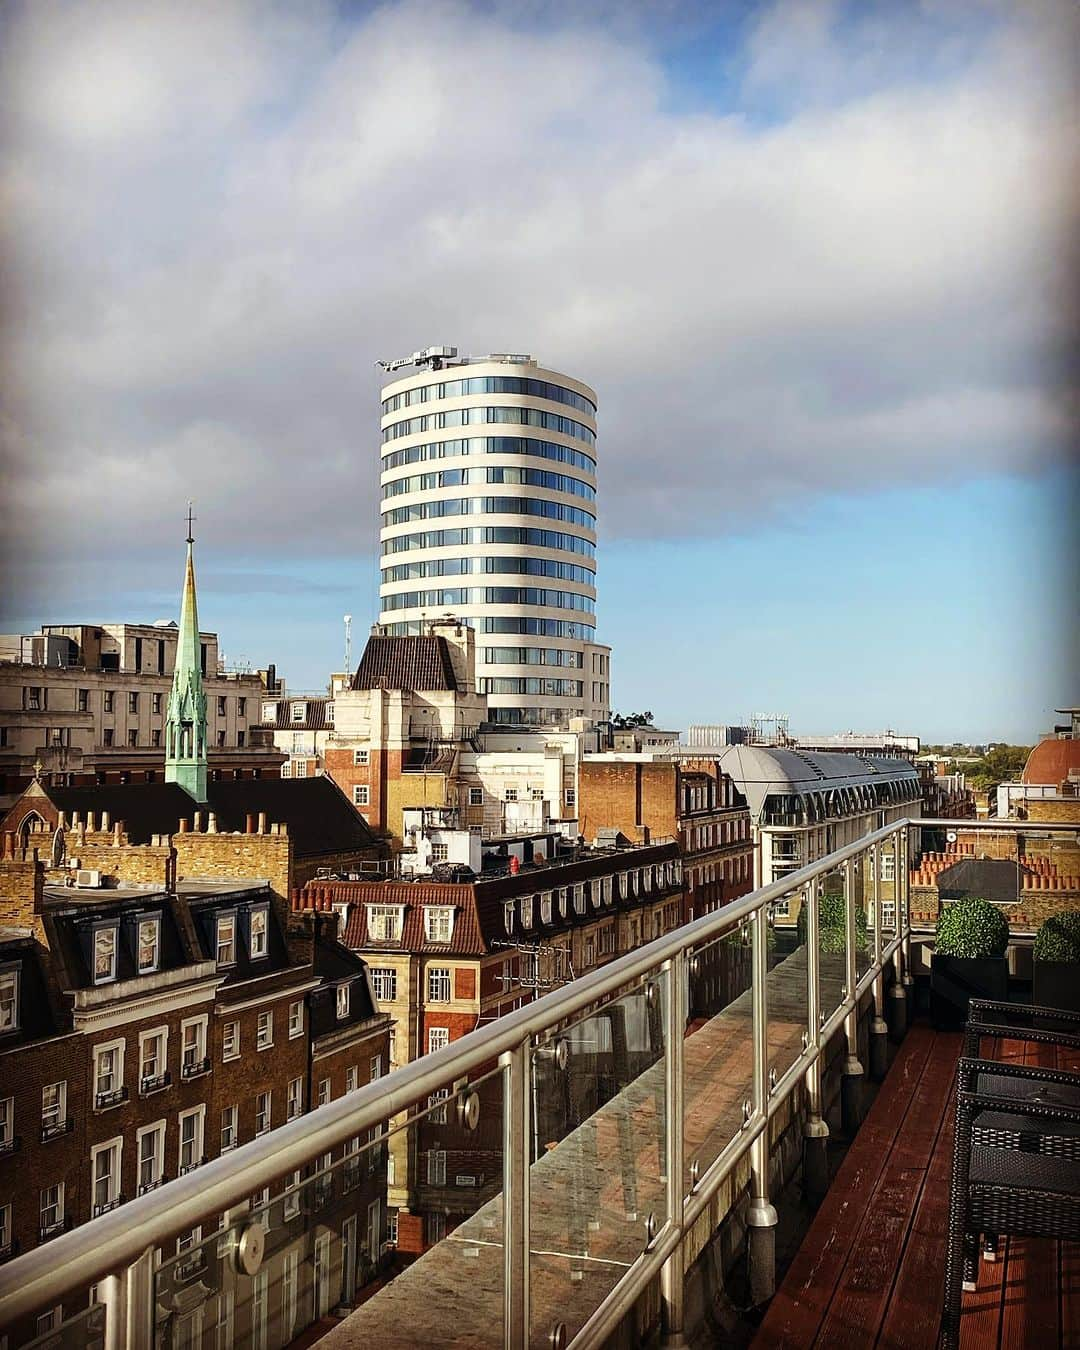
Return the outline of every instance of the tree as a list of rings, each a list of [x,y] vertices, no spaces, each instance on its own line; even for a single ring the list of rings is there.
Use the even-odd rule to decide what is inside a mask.
[[[632,713],[624,715],[620,713],[614,714],[612,718],[612,726],[620,729],[646,726],[653,724],[653,713],[649,711],[638,713]]]

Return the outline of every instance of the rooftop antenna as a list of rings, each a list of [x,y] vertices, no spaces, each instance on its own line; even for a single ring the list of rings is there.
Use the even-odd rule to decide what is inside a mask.
[[[187,517],[187,526],[188,526],[186,543],[193,544],[193,532],[192,525],[195,518],[193,515],[193,503],[189,498]]]
[[[352,614],[343,615],[345,631],[345,660],[344,669],[347,675],[351,669],[351,630]]]

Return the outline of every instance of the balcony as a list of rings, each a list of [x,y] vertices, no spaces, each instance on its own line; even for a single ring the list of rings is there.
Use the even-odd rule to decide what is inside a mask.
[[[171,1072],[166,1072],[141,1078],[139,1085],[139,1095],[143,1097],[149,1096],[168,1088],[172,1082]],[[195,1075],[186,1075],[190,1077]]]
[[[411,1202],[398,1218],[398,1248],[416,1258],[400,1269],[381,1268],[352,1313],[325,1337],[327,1350],[358,1346],[606,1344],[629,1319],[638,1336],[707,1336],[688,1324],[687,1278],[709,1297],[718,1281],[764,1313],[757,1345],[933,1345],[940,1317],[944,1212],[948,1204],[950,1101],[960,1038],[909,1022],[916,941],[910,921],[919,835],[942,822],[893,823],[822,860],[641,947],[478,1030],[184,1176],[78,1234],[64,1235],[0,1270],[0,1323],[31,1316],[114,1272],[103,1288],[118,1347],[139,1346],[142,1292],[153,1285],[154,1249],[202,1224],[204,1253],[251,1250],[288,1223],[302,1260],[337,1261],[334,1198],[363,1187],[342,1209],[362,1213],[385,1192],[381,1166],[390,1149],[397,1186]],[[1065,1319],[1075,1315],[1076,1253],[1057,1246],[1041,1261],[1010,1241],[997,1263],[985,1262],[963,1315],[978,1344],[1067,1344]],[[798,1254],[779,1283],[774,1241],[778,1211],[791,1203],[793,1179],[818,1206]],[[175,1304],[158,1303],[162,1316],[214,1315],[212,1279]],[[839,926],[823,937],[822,881],[842,891]],[[258,1269],[236,1262],[236,1304],[255,1298]],[[845,1137],[848,1154],[828,1189],[828,1139]],[[898,857],[896,896],[882,896],[880,858]],[[769,916],[784,903],[805,927],[774,931]],[[256,1217],[246,1212],[246,1199],[267,1187],[271,1196]],[[273,1249],[262,1258],[272,1283],[281,1275]],[[1029,834],[1076,827],[1023,823]],[[860,937],[859,908],[868,909],[868,938]],[[867,1116],[868,1081],[881,1085]],[[425,1198],[427,1176],[446,1182]],[[313,1321],[310,1305],[295,1334]]]
[[[102,1092],[94,1092],[94,1112],[101,1112],[112,1109],[123,1104],[128,1098],[127,1087],[121,1086]]]
[[[74,1119],[69,1117],[63,1120],[56,1120],[42,1123],[40,1131],[40,1142],[44,1143],[71,1133],[74,1127]]]
[[[195,1079],[211,1071],[211,1060],[207,1057],[184,1062],[181,1067],[181,1076],[184,1081]]]

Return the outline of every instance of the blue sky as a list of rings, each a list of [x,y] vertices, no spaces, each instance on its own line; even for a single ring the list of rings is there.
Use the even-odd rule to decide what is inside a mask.
[[[197,499],[201,615],[233,657],[277,664],[293,687],[317,688],[341,661],[341,614],[352,612],[358,642],[374,617],[378,359],[442,341],[470,351],[523,350],[594,385],[600,397],[600,636],[615,646],[615,703],[675,726],[781,710],[804,732],[890,727],[931,737],[1031,739],[1062,702],[1077,701],[1076,394],[1069,387],[1077,165],[1069,131],[1077,91],[1064,57],[1078,38],[1075,6],[1048,0],[1017,7],[997,0],[781,0],[704,5],[401,0],[378,6],[224,0],[199,12],[171,4],[46,2],[8,6],[0,58],[0,251],[12,283],[1,374],[6,630],[52,621],[161,618],[177,606],[186,498]]]

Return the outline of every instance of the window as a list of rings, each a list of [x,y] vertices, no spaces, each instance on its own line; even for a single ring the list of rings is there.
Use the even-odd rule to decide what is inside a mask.
[[[380,1001],[391,1001],[396,999],[397,971],[392,968],[371,968],[372,983],[376,999]]]
[[[152,713],[160,715],[162,711],[163,696],[160,692],[152,694]]]
[[[107,713],[114,713],[115,703],[115,691],[108,690],[103,692],[103,711]]]
[[[14,1097],[0,1098],[0,1152],[9,1151],[15,1144],[14,1130]]]
[[[234,1020],[227,1022],[223,1025],[222,1047],[222,1054],[223,1060],[229,1060],[237,1058],[240,1054],[240,1021]]]
[[[205,1105],[179,1115],[179,1132],[180,1136],[179,1155],[179,1175],[195,1169],[203,1160],[204,1153],[203,1142],[203,1131],[205,1112]]]
[[[220,1152],[224,1153],[238,1145],[238,1108],[235,1104],[223,1108],[221,1115]]]
[[[382,1056],[380,1054],[371,1057],[369,1065],[369,1081],[374,1081],[380,1078],[382,1074]]]
[[[165,1131],[165,1121],[161,1120],[138,1131],[136,1139],[138,1164],[138,1193],[142,1194],[156,1187],[163,1179]]]
[[[368,784],[356,784],[353,788],[353,801],[355,806],[370,806],[370,789]]]
[[[250,939],[249,946],[250,956],[252,960],[264,957],[268,954],[268,906],[261,906],[252,910],[250,916]]]
[[[449,1002],[451,997],[451,978],[449,968],[433,967],[428,969],[428,1002]]]
[[[290,719],[292,723],[303,723],[306,719],[306,705],[303,703],[292,703],[290,706]]]
[[[317,1104],[320,1106],[327,1104],[331,1099],[331,1079],[328,1077],[319,1081],[317,1088]]]
[[[20,969],[16,965],[0,970],[0,1033],[16,1030],[19,1025],[19,991]]]
[[[0,1258],[4,1258],[10,1255],[13,1242],[11,1203],[0,1204]]]
[[[283,1207],[283,1217],[287,1220],[296,1216],[300,1213],[301,1201],[301,1188],[302,1178],[300,1170],[296,1170],[291,1175],[288,1181]]]
[[[348,1016],[350,1004],[350,988],[349,984],[339,984],[336,988],[336,1015],[339,1020]]]
[[[229,966],[235,964],[236,958],[236,918],[233,912],[218,914],[216,922],[216,958],[218,966]]]
[[[482,806],[484,799],[483,787],[470,787],[468,790],[468,804],[473,807]],[[395,1213],[395,1222],[396,1220],[396,1210]]]
[[[449,1029],[444,1027],[431,1027],[428,1031],[428,1053],[441,1049],[449,1044]]]
[[[206,1053],[206,1042],[208,1018],[204,1017],[182,1022],[182,1076],[186,1078],[195,1076],[209,1068]]]
[[[223,696],[218,696],[217,701],[217,713],[220,718],[226,716],[227,708],[226,698]]]
[[[58,1305],[50,1310],[38,1316],[35,1323],[35,1334],[39,1337],[59,1330],[62,1324],[62,1305]]]
[[[128,746],[133,748],[138,746],[138,733],[137,729],[131,729],[128,733]]]
[[[369,749],[356,749],[353,753],[353,762],[354,766],[369,766]]]
[[[517,802],[518,798],[518,789],[515,787],[507,787],[504,791],[504,802]]]
[[[515,904],[512,900],[504,904],[504,927],[505,931],[509,936],[514,930]]]
[[[447,1124],[446,1102],[450,1094],[450,1088],[441,1088],[428,1096],[429,1118],[429,1123],[436,1124]]]
[[[431,1212],[426,1216],[425,1231],[426,1240],[429,1245],[434,1245],[442,1241],[446,1234],[446,1224],[445,1215],[441,1212]]]
[[[43,1141],[65,1131],[67,1118],[66,1102],[67,1092],[67,1080],[45,1085],[42,1090],[41,1135]]]
[[[289,1081],[287,1091],[287,1107],[286,1120],[293,1120],[302,1113],[302,1079],[298,1077]]]
[[[358,1078],[358,1068],[354,1066],[346,1069],[345,1088],[346,1094],[357,1089],[359,1085]]]
[[[272,1010],[258,1013],[256,1049],[262,1051],[273,1046],[273,1014]]]
[[[387,1243],[391,1246],[396,1246],[398,1239],[398,1210],[395,1208],[388,1208],[387,1213]]]
[[[454,908],[447,906],[443,907],[425,906],[424,912],[425,920],[425,936],[427,941],[437,943],[448,943],[452,937],[454,918]]]
[[[64,1227],[64,1182],[59,1182],[41,1189],[39,1207],[39,1230],[42,1238]]]
[[[103,731],[103,744],[105,748],[112,748],[114,744],[114,730],[111,728],[105,728]]]
[[[139,1073],[140,1091],[144,1093],[166,1085],[167,1049],[168,1028],[163,1027],[140,1033],[139,1044]]]
[[[886,901],[884,899],[881,903],[881,919],[883,929],[895,929],[896,925],[896,905],[895,901]]]
[[[117,944],[117,926],[112,926],[94,929],[94,984],[100,984],[112,981],[116,976]]]
[[[117,1138],[93,1149],[91,1155],[92,1199],[92,1217],[108,1211],[120,1202],[120,1170],[122,1146],[122,1138]]]
[[[375,941],[399,941],[401,935],[402,915],[403,907],[382,905],[367,905],[369,938]]]
[[[139,702],[139,694],[133,691],[128,693],[127,700],[128,712],[134,714],[138,712]]]
[[[437,864],[447,862],[449,855],[449,848],[448,844],[442,843],[434,843],[432,846],[432,862]]]
[[[880,856],[881,868],[881,882],[893,882],[895,879],[895,856],[892,852],[886,853],[883,852]]]
[[[302,1001],[294,1001],[289,1004],[289,1025],[288,1036],[292,1039],[302,1035],[304,1030],[304,1024],[303,1005]]]
[[[94,1061],[95,1107],[99,1108],[116,1104],[123,1099],[123,1070],[124,1042],[120,1040],[94,1047]]]
[[[428,1151],[427,1172],[427,1185],[442,1186],[446,1184],[446,1154],[445,1150],[432,1149]]]
[[[160,931],[160,917],[155,917],[139,920],[137,934],[137,966],[139,975],[157,970],[159,965]]]
[[[532,927],[533,923],[533,896],[528,896],[521,899],[520,904],[521,924],[524,929],[528,929]]]
[[[256,1111],[255,1134],[259,1136],[269,1132],[271,1125],[272,1093],[268,1090],[257,1094],[256,1101]]]

